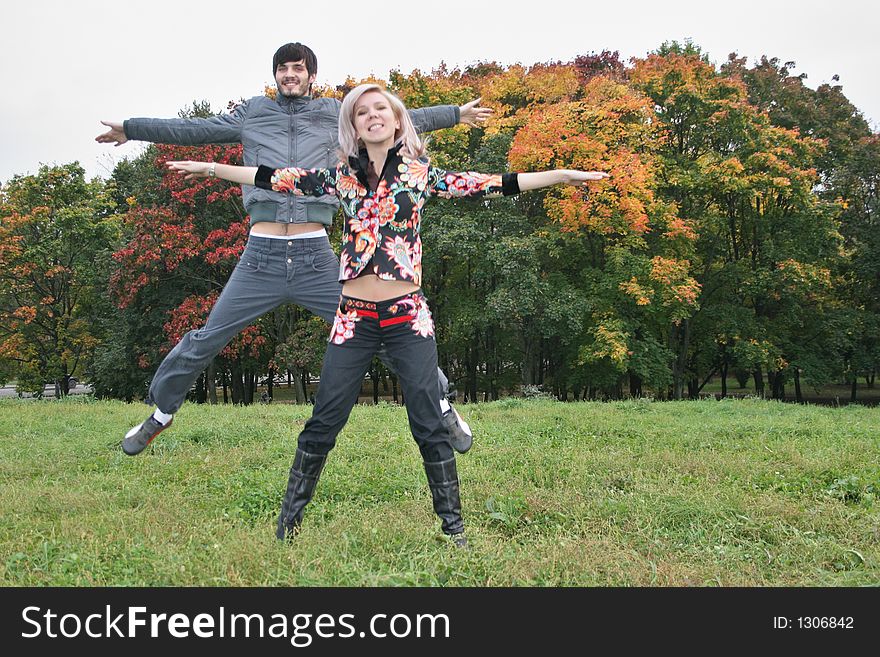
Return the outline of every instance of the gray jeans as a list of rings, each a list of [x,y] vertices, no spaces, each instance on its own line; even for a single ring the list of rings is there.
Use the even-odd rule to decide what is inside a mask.
[[[292,240],[274,239],[251,236],[237,265],[209,315],[204,327],[188,332],[161,363],[151,383],[148,401],[169,415],[178,411],[195,380],[234,336],[264,314],[285,303],[296,303],[329,322],[333,322],[341,293],[341,285],[338,281],[339,263],[326,237]],[[438,367],[438,392],[441,397],[448,391],[448,380]],[[388,366],[388,361],[382,352],[379,356]]]

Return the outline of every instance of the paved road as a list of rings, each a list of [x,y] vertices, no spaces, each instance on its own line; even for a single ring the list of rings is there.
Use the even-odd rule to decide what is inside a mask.
[[[0,389],[0,399],[5,398],[14,398],[18,396],[14,386],[2,386]],[[89,394],[93,392],[91,386],[81,384],[70,390],[70,394]],[[55,390],[54,385],[49,385],[45,387],[43,394],[44,398],[55,398]],[[29,393],[25,393],[22,397],[32,397],[33,395]]]

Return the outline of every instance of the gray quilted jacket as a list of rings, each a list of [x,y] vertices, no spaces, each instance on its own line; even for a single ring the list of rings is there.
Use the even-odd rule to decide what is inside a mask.
[[[261,95],[239,104],[231,113],[206,118],[170,119],[132,118],[123,122],[127,139],[169,144],[190,145],[222,143],[242,143],[245,166],[265,165],[272,168],[298,167],[302,168],[333,167],[337,160],[337,133],[340,102],[334,98],[286,97],[279,95],[277,101]],[[243,202],[253,224],[257,221],[275,221],[285,223],[317,222],[329,226],[339,203],[334,196],[304,197],[280,193],[251,186],[243,186]],[[459,120],[459,107],[447,105],[409,111],[419,132],[426,132],[455,126]]]

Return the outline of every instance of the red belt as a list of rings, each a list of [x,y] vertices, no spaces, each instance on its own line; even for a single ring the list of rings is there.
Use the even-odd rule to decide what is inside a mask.
[[[408,315],[404,315],[395,317],[379,321],[380,327],[384,327],[410,321],[411,317]],[[354,310],[358,316],[368,317],[375,319],[379,319],[379,316],[377,312],[359,309]]]

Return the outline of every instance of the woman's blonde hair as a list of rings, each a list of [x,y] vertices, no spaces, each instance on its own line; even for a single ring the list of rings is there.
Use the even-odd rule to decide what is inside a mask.
[[[398,97],[376,84],[362,84],[351,90],[345,97],[342,103],[338,125],[338,139],[340,150],[340,156],[343,162],[347,162],[349,157],[357,157],[359,150],[363,145],[357,135],[354,125],[354,112],[356,104],[363,94],[373,91],[380,93],[387,99],[400,126],[395,133],[395,144],[401,144],[400,154],[413,160],[420,157],[426,153],[426,143],[418,134],[404,104]]]

